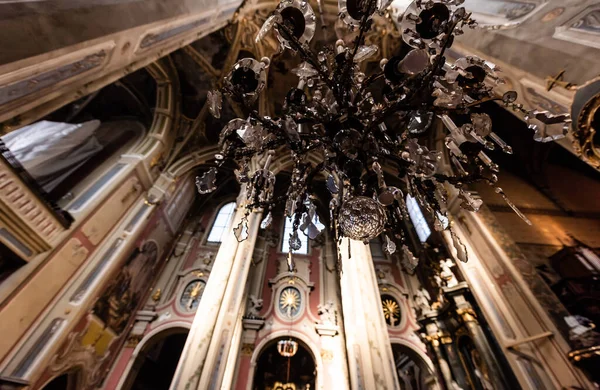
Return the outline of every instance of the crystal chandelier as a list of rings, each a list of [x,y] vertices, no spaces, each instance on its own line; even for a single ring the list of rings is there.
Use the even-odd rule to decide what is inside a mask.
[[[402,46],[395,56],[380,61],[380,69],[368,75],[362,72],[361,64],[379,51],[378,45],[365,45],[365,36],[374,23],[375,17],[390,18],[389,5],[381,0],[339,0],[339,17],[356,39],[348,46],[341,40],[315,51],[308,46],[316,31],[316,16],[309,3],[302,0],[282,0],[256,35],[257,42],[274,32],[283,50],[291,50],[303,61],[292,71],[300,80],[286,95],[282,111],[277,119],[260,115],[254,107],[259,94],[265,89],[270,59],[243,58],[234,65],[220,90],[210,91],[207,98],[211,115],[220,118],[223,94],[227,94],[250,113],[246,119],[233,119],[220,131],[219,152],[215,157],[218,168],[227,160],[237,163],[236,175],[239,182],[247,186],[247,213],[260,208],[268,211],[260,227],[267,228],[272,220],[271,209],[278,203],[285,204],[285,215],[293,220],[293,230],[289,237],[290,251],[301,249],[298,229],[313,240],[320,232],[311,184],[317,175],[323,175],[329,195],[330,228],[335,238],[347,237],[368,242],[381,234],[385,252],[392,254],[400,244],[405,262],[414,265],[416,260],[406,245],[403,221],[408,219],[406,200],[407,193],[418,202],[433,219],[435,230],[449,229],[460,259],[466,261],[465,248],[447,224],[446,198],[451,187],[457,191],[463,208],[476,212],[483,203],[464,188],[471,183],[484,182],[489,184],[525,222],[530,223],[496,184],[498,167],[485,152],[497,148],[512,154],[511,148],[493,131],[491,118],[479,109],[480,104],[494,100],[524,115],[537,140],[545,142],[564,136],[569,126],[569,116],[556,116],[544,111],[528,110],[516,103],[517,93],[511,90],[498,97],[492,87],[503,82],[495,65],[476,57],[463,57],[450,64],[443,54],[463,28],[474,28],[476,23],[461,5],[463,0],[414,1],[397,20],[402,38]],[[442,151],[429,149],[419,143],[419,136],[427,132],[438,119],[445,127],[445,145],[453,173],[439,172]],[[269,169],[274,153],[289,156],[293,162],[290,184],[284,197],[275,198],[275,174]],[[201,195],[215,190],[217,167],[211,169],[195,180]],[[532,119],[551,125],[562,124],[561,133],[554,135],[541,134]],[[395,171],[402,188],[386,185],[384,167]],[[239,241],[248,236],[247,215],[234,230]],[[249,169],[253,160],[265,162],[252,173]]]
[[[293,357],[296,353],[298,349],[298,343],[291,339],[287,339],[289,340],[280,340],[277,344],[277,349],[279,354],[284,357]]]

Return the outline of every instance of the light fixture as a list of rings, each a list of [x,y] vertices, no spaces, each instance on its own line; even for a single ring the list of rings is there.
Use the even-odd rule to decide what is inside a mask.
[[[296,353],[298,349],[298,343],[295,341],[291,339],[286,339],[288,340],[280,340],[277,344],[277,349],[279,354],[284,357],[293,357]]]
[[[209,109],[214,116],[220,117],[223,92],[243,106],[249,116],[245,119],[234,119],[221,130],[216,165],[221,166],[227,159],[238,164],[236,175],[239,182],[247,185],[246,213],[259,208],[268,211],[261,228],[269,227],[273,205],[283,205],[285,216],[293,219],[293,230],[289,237],[290,251],[299,249],[298,229],[313,238],[320,232],[313,222],[316,210],[312,185],[317,175],[323,175],[329,194],[330,228],[336,240],[345,237],[366,242],[383,234],[384,250],[389,254],[401,247],[407,264],[414,269],[416,259],[405,244],[407,218],[406,193],[420,205],[437,230],[449,229],[460,259],[466,261],[466,249],[448,225],[446,201],[450,187],[457,191],[463,208],[473,211],[480,209],[481,200],[473,197],[465,186],[477,182],[487,182],[525,222],[530,223],[496,184],[498,167],[485,152],[497,148],[510,154],[513,150],[493,131],[491,119],[479,106],[487,101],[498,101],[506,107],[524,114],[532,130],[538,121],[549,124],[564,123],[562,137],[568,129],[570,118],[535,110],[529,111],[516,103],[517,95],[513,90],[497,96],[490,85],[502,83],[495,65],[476,57],[463,57],[451,64],[443,54],[463,28],[476,28],[476,23],[461,5],[463,0],[417,0],[408,7],[399,21],[403,45],[395,56],[380,61],[380,70],[366,76],[361,64],[381,50],[375,45],[365,45],[365,36],[375,22],[374,15],[391,19],[388,4],[378,0],[339,0],[339,16],[356,37],[350,46],[340,39],[315,51],[308,46],[316,31],[315,13],[308,2],[300,0],[282,0],[259,31],[256,40],[264,39],[273,29],[282,47],[295,53],[303,60],[292,72],[299,77],[298,84],[289,90],[277,118],[259,115],[253,105],[264,87],[270,60],[245,58],[235,64],[220,91],[211,91],[208,96]],[[443,151],[427,149],[418,137],[430,130],[434,121],[441,121],[446,129],[445,145],[453,173],[441,172],[439,166]],[[290,182],[285,196],[274,198],[275,174],[268,169],[274,153],[290,156],[293,163]],[[206,193],[215,190],[216,168],[212,168],[197,180],[199,193]],[[396,173],[399,187],[387,186],[384,175],[384,168]],[[248,236],[245,217],[236,229],[236,236],[241,240]],[[260,169],[250,173],[251,160],[258,162],[267,152],[269,156]],[[282,348],[292,348],[286,343],[281,343]]]

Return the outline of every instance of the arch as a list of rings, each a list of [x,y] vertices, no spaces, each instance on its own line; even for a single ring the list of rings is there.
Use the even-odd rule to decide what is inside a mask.
[[[427,354],[425,350],[425,347],[421,348],[417,348],[417,345],[407,340],[396,337],[390,337],[390,342],[393,346],[395,344],[400,345],[412,350],[415,353],[426,363],[429,369],[435,372],[435,367],[433,362]]]
[[[423,352],[416,349],[403,340],[395,339],[399,342],[391,342],[394,360],[395,371],[402,388],[406,388],[412,390],[423,390],[432,388],[436,388],[437,380],[432,362]],[[403,369],[403,373],[399,372]]]
[[[80,366],[74,366],[56,375],[44,383],[45,384],[39,388],[45,390],[76,390],[80,389],[82,385],[81,370]]]
[[[231,222],[236,211],[237,205],[235,201],[226,201],[219,206],[210,224],[206,238],[206,243],[221,243],[223,239],[223,236],[229,229]]]
[[[98,168],[74,188],[75,192],[72,199],[62,206],[76,217],[84,217],[81,213],[92,208],[99,203],[110,190],[109,187],[115,187],[125,177],[128,166],[134,166],[139,161],[147,169],[139,171],[147,174],[146,182],[153,182],[151,171],[158,162],[165,150],[169,150],[175,139],[174,124],[178,119],[177,104],[178,96],[177,92],[176,73],[169,62],[157,61],[144,68],[152,77],[156,83],[156,101],[152,123],[144,135],[132,141],[127,149],[113,155],[112,161]]]
[[[248,380],[246,387],[247,390],[252,390],[252,385],[254,382],[254,378],[259,357],[264,349],[275,342],[276,340],[281,338],[292,337],[300,341],[311,355],[315,364],[317,373],[316,378],[316,384],[315,389],[321,390],[325,390],[323,386],[323,377],[324,373],[323,362],[320,353],[318,353],[319,349],[307,336],[302,333],[292,330],[282,330],[271,333],[259,342],[259,343],[255,348],[251,358]]]
[[[161,325],[144,336],[142,340],[139,342],[129,360],[125,369],[122,374],[117,387],[119,389],[130,389],[134,383],[145,359],[144,353],[150,350],[160,342],[174,335],[181,335],[185,334],[187,338],[191,324],[189,323],[179,321]]]

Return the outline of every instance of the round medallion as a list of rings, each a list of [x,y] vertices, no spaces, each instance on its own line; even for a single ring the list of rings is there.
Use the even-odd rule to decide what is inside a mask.
[[[205,286],[205,282],[199,279],[191,282],[187,284],[182,293],[180,299],[180,303],[181,307],[188,311],[195,311],[198,306]]]
[[[291,319],[295,317],[300,312],[301,304],[301,295],[298,289],[294,287],[286,287],[281,291],[279,299],[279,310],[286,318]]]
[[[400,323],[401,319],[401,315],[400,306],[396,299],[389,295],[383,295],[381,299],[382,299],[382,307],[386,323],[391,326],[396,326]]]

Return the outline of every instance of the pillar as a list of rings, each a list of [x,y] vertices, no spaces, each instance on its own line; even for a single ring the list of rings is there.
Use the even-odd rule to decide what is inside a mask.
[[[499,363],[495,357],[487,339],[477,319],[474,311],[468,302],[465,302],[457,307],[457,313],[461,318],[469,333],[477,350],[480,354],[483,361],[489,372],[489,380],[492,384],[494,389],[501,390],[508,389]]]
[[[343,238],[338,249],[342,258],[341,291],[343,319],[347,352],[350,381],[352,390],[368,390],[372,389],[385,390],[400,389],[398,380],[395,371],[395,365],[387,328],[383,315],[379,290],[369,247],[361,242]]]
[[[449,365],[445,355],[440,346],[440,341],[449,336],[442,333],[439,328],[437,321],[434,317],[429,317],[420,321],[426,324],[423,326],[426,332],[424,337],[430,351],[433,351],[434,362],[438,371],[438,378],[440,379],[444,389],[449,390],[454,390],[455,388],[453,376]]]
[[[249,269],[262,215],[260,212],[250,213],[247,218],[249,237],[240,244],[235,237],[233,230],[244,216],[245,209],[239,206],[246,195],[243,189],[238,198],[238,206],[231,227],[217,252],[211,272],[174,376],[170,389],[179,390],[216,389],[220,387],[226,372],[232,372],[225,367],[236,364],[235,360],[230,360],[232,355],[238,355],[229,352],[240,344],[234,340],[239,330],[237,326],[241,321],[241,312]]]

